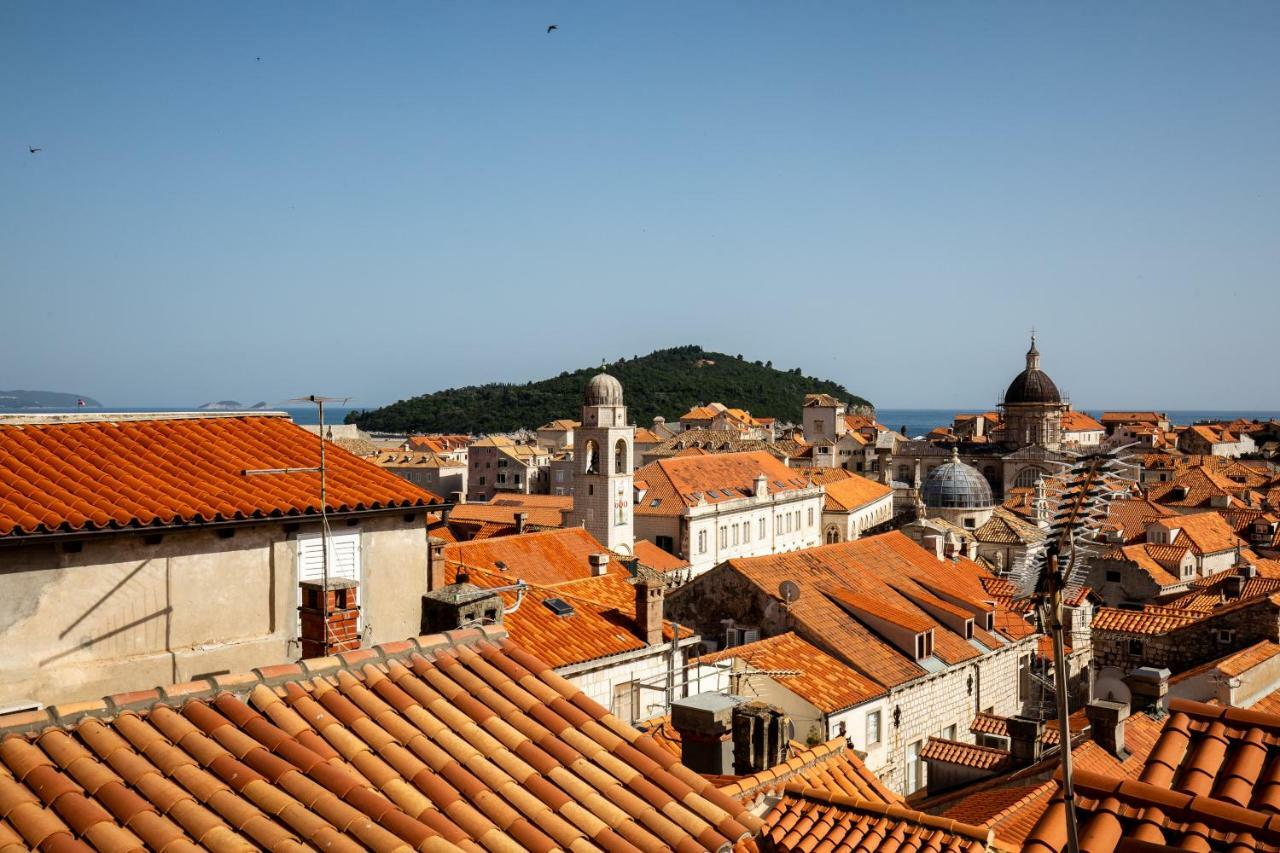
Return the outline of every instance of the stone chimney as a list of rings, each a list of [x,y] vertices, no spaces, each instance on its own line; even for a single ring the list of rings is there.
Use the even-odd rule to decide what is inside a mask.
[[[448,585],[423,595],[421,601],[421,634],[428,635],[475,625],[502,624],[504,602],[500,594],[474,586],[467,581],[467,576],[460,572],[456,583]]]
[[[432,591],[443,588],[446,584],[446,565],[443,553],[446,544],[444,539],[434,536],[428,536],[428,567],[427,590]]]
[[[599,577],[607,574],[609,559],[609,554],[601,552],[589,554],[590,574],[594,577]]]
[[[733,772],[737,775],[748,775],[768,769],[782,763],[786,758],[788,719],[782,711],[763,702],[747,702],[732,708]]]
[[[1125,741],[1125,722],[1130,712],[1128,705],[1122,702],[1098,699],[1091,702],[1084,708],[1090,724],[1092,740],[1122,762],[1128,756]]]
[[[1223,584],[1223,590],[1226,596],[1232,598],[1240,598],[1243,594],[1247,582],[1247,578],[1240,574],[1232,574],[1225,578]]]
[[[528,516],[528,512],[518,512],[514,514],[515,526],[515,530],[516,534],[521,534],[525,532]]]
[[[763,496],[767,496],[768,492],[768,477],[762,472],[755,477],[754,484],[754,496],[758,497]]]
[[[724,775],[732,772],[734,750],[733,733],[733,710],[742,700],[737,697],[713,693],[705,693],[677,700],[671,703],[671,722],[681,738],[681,761],[688,768],[697,773]]]
[[[663,619],[665,587],[659,579],[651,578],[647,572],[636,577],[633,583],[635,594],[635,617],[640,635],[648,645],[655,646],[663,643]]]
[[[1016,765],[1030,765],[1040,760],[1042,749],[1042,740],[1044,725],[1042,721],[1020,715],[1007,718],[1007,727],[1009,732],[1011,757]]]
[[[1163,710],[1169,687],[1170,672],[1167,668],[1141,667],[1132,671],[1124,680],[1131,693],[1131,712],[1158,712]]]

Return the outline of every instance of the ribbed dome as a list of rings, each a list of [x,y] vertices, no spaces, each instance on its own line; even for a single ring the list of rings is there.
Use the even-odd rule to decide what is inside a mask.
[[[588,382],[584,394],[584,405],[591,406],[624,406],[622,386],[617,379],[605,373],[599,373]]]
[[[1004,394],[1004,404],[1057,404],[1061,403],[1061,396],[1056,386],[1049,376],[1040,369],[1040,355],[1033,336],[1030,350],[1027,354],[1027,368],[1015,377]]]
[[[922,498],[925,505],[930,508],[970,509],[986,509],[994,506],[990,485],[978,470],[959,460],[957,451],[953,448],[951,461],[938,467],[931,472],[922,487]]]

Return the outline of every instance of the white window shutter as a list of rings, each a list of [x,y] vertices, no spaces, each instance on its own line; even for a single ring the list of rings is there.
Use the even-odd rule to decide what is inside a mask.
[[[331,534],[329,538],[330,550],[328,572],[330,579],[344,579],[360,582],[360,535],[357,530]],[[324,575],[323,552],[323,537],[317,533],[298,537],[298,577],[300,582],[322,582]]]

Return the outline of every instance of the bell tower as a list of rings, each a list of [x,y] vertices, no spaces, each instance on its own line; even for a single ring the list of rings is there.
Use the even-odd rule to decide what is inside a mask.
[[[583,526],[600,542],[616,553],[631,556],[634,545],[633,490],[633,467],[634,427],[628,424],[622,389],[617,379],[601,372],[590,380],[585,390],[581,415],[581,426],[574,432],[574,501],[569,523]]]

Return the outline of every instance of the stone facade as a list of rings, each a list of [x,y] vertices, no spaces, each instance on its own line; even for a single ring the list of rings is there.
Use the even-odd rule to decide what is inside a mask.
[[[271,522],[221,528],[184,530],[155,537],[137,532],[86,535],[81,541],[0,546],[0,698],[0,707],[36,702],[50,704],[185,681],[199,675],[240,671],[302,656],[298,641],[298,537],[317,533],[320,524]],[[366,644],[400,639],[417,634],[419,619],[418,593],[426,588],[427,563],[422,512],[374,514],[358,519],[361,574],[357,599],[362,612],[362,641]],[[343,518],[333,519],[335,531],[350,532]]]
[[[1262,640],[1280,641],[1280,603],[1265,597],[1255,601],[1235,604],[1207,617],[1180,628],[1157,634],[1094,629],[1092,633],[1094,664],[1099,669],[1111,668],[1126,673],[1138,667],[1166,668],[1176,674]]]

